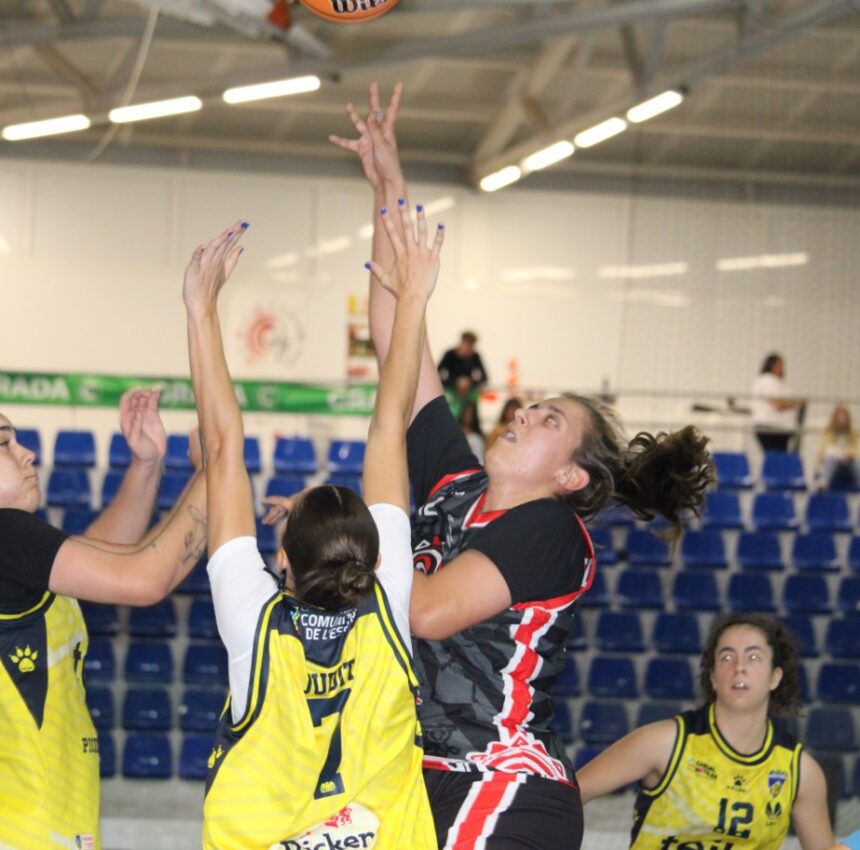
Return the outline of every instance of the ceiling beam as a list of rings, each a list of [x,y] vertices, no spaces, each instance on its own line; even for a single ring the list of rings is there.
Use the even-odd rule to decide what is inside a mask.
[[[39,44],[34,49],[36,53],[48,67],[54,71],[57,77],[71,85],[81,96],[84,103],[91,103],[97,98],[99,93],[98,89],[92,81],[69,61],[57,48],[49,45]]]

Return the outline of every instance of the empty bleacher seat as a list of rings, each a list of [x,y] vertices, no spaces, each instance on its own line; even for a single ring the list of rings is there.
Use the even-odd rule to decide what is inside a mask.
[[[797,528],[799,523],[795,511],[794,502],[790,493],[780,492],[757,493],[754,498],[752,514],[754,528],[758,530],[789,530]]]
[[[648,566],[668,566],[671,562],[668,546],[665,542],[650,532],[645,530],[633,528],[629,532],[626,545],[627,557],[630,565],[635,567]]]
[[[799,690],[802,705],[803,704],[808,704],[811,700],[809,684],[809,678],[807,674],[807,670],[805,664],[802,662],[797,665],[797,671]]]
[[[565,645],[566,649],[572,651],[583,651],[588,649],[588,639],[585,633],[582,616],[580,615],[573,618],[571,626],[571,630]]]
[[[359,475],[362,471],[365,449],[365,442],[357,440],[332,440],[329,446],[327,464],[328,472],[335,473]]]
[[[113,636],[119,633],[119,621],[117,607],[111,604],[103,604],[81,601],[79,605],[87,626],[88,634],[95,636]]]
[[[189,480],[190,476],[187,471],[164,472],[160,484],[157,499],[157,509],[165,511],[172,509]]]
[[[635,518],[630,509],[625,506],[619,505],[614,505],[605,509],[598,514],[593,521],[595,525],[611,527],[619,526],[626,527],[635,525]]]
[[[186,434],[169,434],[167,438],[167,449],[164,462],[165,468],[169,470],[180,471],[189,471],[193,470],[193,465],[188,455],[189,449],[189,436]]]
[[[860,757],[858,757],[854,765],[852,776],[852,783],[851,788],[853,797],[860,797]]]
[[[98,738],[100,774],[100,778],[110,778],[116,775],[116,751],[113,734],[106,730],[98,730],[97,734]]]
[[[262,524],[262,517],[256,517],[256,534],[258,551],[263,555],[271,555],[278,551],[279,543],[276,537],[276,531],[275,526],[270,526]]]
[[[154,731],[168,731],[171,727],[171,707],[169,693],[163,688],[129,688],[124,698],[122,715],[123,719],[123,727],[127,730]]]
[[[125,680],[136,683],[169,684],[173,678],[173,660],[170,646],[166,643],[150,643],[132,642],[128,647],[125,665]]]
[[[572,712],[568,703],[564,700],[557,699],[553,701],[554,712],[553,721],[553,730],[561,739],[563,743],[568,744],[574,741]]]
[[[106,507],[113,502],[122,484],[125,475],[124,471],[118,470],[111,470],[106,473],[102,483],[100,503],[102,508]]]
[[[253,436],[245,436],[243,452],[244,462],[246,470],[250,475],[254,475],[260,472],[262,468],[262,462],[259,438]]]
[[[697,611],[718,611],[721,607],[721,600],[715,576],[709,572],[685,572],[677,573],[674,580],[672,594],[677,610],[682,611],[692,610]]]
[[[729,610],[736,612],[762,612],[773,613],[776,608],[771,582],[769,576],[765,574],[754,574],[736,573],[730,577],[727,589],[727,602]]]
[[[588,691],[593,696],[610,698],[633,699],[638,698],[638,690],[634,666],[631,660],[627,658],[597,656],[592,659],[588,682]]]
[[[802,460],[798,454],[790,452],[767,452],[764,457],[762,468],[761,479],[766,488],[772,490],[806,490]]]
[[[133,637],[174,637],[177,631],[176,612],[173,601],[168,598],[152,606],[132,608],[129,615],[128,632]]]
[[[84,664],[85,677],[88,682],[113,682],[115,675],[115,661],[113,645],[109,640],[90,640]]]
[[[685,701],[694,699],[694,689],[692,673],[689,662],[686,658],[658,658],[650,659],[646,668],[644,692],[652,699],[665,700],[680,700]]]
[[[626,570],[619,575],[616,594],[616,598],[620,607],[637,609],[646,608],[662,609],[666,606],[659,574],[649,570]]]
[[[753,481],[748,460],[746,454],[738,452],[712,452],[712,458],[716,471],[717,484],[722,489],[748,489],[753,486]]]
[[[317,464],[316,455],[313,443],[308,437],[281,437],[276,440],[273,461],[275,474],[282,475],[296,474],[301,475],[311,475],[317,472]]]
[[[795,567],[801,570],[830,571],[837,571],[840,567],[836,551],[835,543],[831,534],[820,532],[800,533],[795,536],[792,547],[792,559]]]
[[[603,652],[641,652],[645,650],[639,617],[636,612],[629,612],[601,612],[597,623],[596,638],[598,649]]]
[[[62,522],[62,530],[71,535],[83,535],[87,529],[98,516],[98,512],[89,508],[73,508],[65,511]]]
[[[607,744],[612,743],[627,734],[629,730],[628,718],[623,704],[615,702],[604,702],[586,701],[583,706],[579,724],[579,731],[581,739],[588,744]]]
[[[210,591],[210,587],[207,569],[207,559],[204,555],[195,565],[190,572],[177,588],[176,592],[182,594],[208,594]]]
[[[722,532],[715,529],[705,529],[700,531],[688,530],[684,533],[681,548],[682,560],[686,568],[702,568],[723,569],[728,565]]]
[[[126,778],[167,779],[172,775],[173,771],[171,746],[167,736],[153,733],[132,733],[127,736],[123,753],[122,772]]]
[[[856,750],[858,746],[851,710],[847,708],[815,707],[810,710],[807,721],[805,734],[803,739],[806,746],[813,750],[836,751],[842,752]]]
[[[219,690],[187,689],[184,694],[178,709],[180,728],[185,732],[214,732],[225,703],[225,694]]]
[[[179,777],[186,780],[205,780],[208,770],[208,761],[213,748],[212,735],[187,735],[182,738],[179,762]]]
[[[848,553],[848,567],[851,571],[860,573],[860,536],[853,536],[850,541]]]
[[[115,724],[115,713],[113,695],[110,688],[100,687],[88,687],[86,693],[86,702],[96,729],[111,729]]]
[[[108,460],[110,469],[115,470],[123,470],[129,466],[131,462],[131,453],[127,442],[123,434],[118,431],[112,434],[109,446]]]
[[[810,531],[831,532],[850,532],[853,528],[845,495],[830,493],[817,493],[810,496],[806,510],[806,524]]]
[[[75,508],[88,508],[91,503],[91,486],[87,469],[60,469],[54,468],[50,474],[47,489],[47,504],[52,507]]]
[[[656,617],[654,622],[651,645],[658,653],[700,654],[702,647],[701,635],[697,615],[690,613],[673,613],[661,612]]]
[[[618,559],[617,554],[613,547],[612,533],[610,528],[605,527],[589,527],[589,535],[594,546],[597,562],[600,566],[611,566],[616,564]]]
[[[330,485],[341,487],[352,490],[361,497],[362,491],[362,482],[360,474],[344,473],[333,473],[328,476],[324,483]]]
[[[305,479],[297,475],[273,476],[267,483],[265,492],[265,496],[277,496],[290,497],[302,491],[305,486]]]
[[[579,771],[587,764],[603,752],[606,746],[600,745],[585,745],[576,748],[573,758],[574,771]]]
[[[740,500],[737,493],[720,491],[706,494],[704,509],[702,513],[702,524],[703,528],[722,529],[736,529],[743,528],[744,524],[742,516]]]
[[[40,432],[36,429],[24,428],[16,428],[16,440],[20,445],[33,452],[34,456],[33,466],[40,466],[42,459],[42,448]]]
[[[738,539],[737,562],[743,570],[756,570],[779,571],[785,569],[778,537],[775,532],[763,531],[742,532]]]
[[[816,575],[788,575],[783,590],[783,606],[788,613],[829,614],[832,610],[830,603],[828,587],[824,577]]]
[[[603,608],[608,606],[610,602],[608,590],[605,577],[599,568],[594,573],[592,584],[588,590],[581,598],[581,606],[588,608]]]
[[[640,703],[636,721],[636,727],[672,718],[681,713],[682,709],[680,703],[674,702],[652,702],[644,701]]]
[[[213,639],[218,637],[217,623],[215,617],[214,606],[211,599],[207,597],[198,597],[193,600],[189,609],[187,630],[189,638],[198,639]]]
[[[817,657],[819,653],[812,620],[808,616],[800,615],[790,615],[779,618],[781,622],[789,632],[799,653],[803,657]]]
[[[575,660],[572,655],[567,654],[564,662],[564,666],[556,681],[554,688],[554,692],[557,696],[564,697],[569,697],[578,696],[581,692],[581,690],[578,667]]]
[[[824,662],[819,669],[817,691],[818,699],[825,703],[841,703],[860,704],[860,664],[841,662]]]
[[[227,684],[227,654],[222,644],[190,644],[187,648],[183,665],[183,682],[190,685],[210,685]]]
[[[847,619],[836,619],[828,621],[825,643],[827,652],[834,658],[860,658],[860,622],[853,618]]]
[[[88,430],[59,430],[56,436],[53,457],[54,466],[85,468],[93,468],[96,464],[96,451],[94,433]]]

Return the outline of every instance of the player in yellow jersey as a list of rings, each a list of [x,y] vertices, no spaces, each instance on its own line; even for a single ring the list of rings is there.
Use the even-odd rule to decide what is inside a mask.
[[[398,260],[392,270],[374,269],[380,280],[398,299],[392,354],[382,372],[364,458],[363,489],[369,508],[349,489],[327,485],[310,489],[292,501],[278,557],[280,587],[268,572],[256,546],[253,494],[243,463],[243,424],[224,356],[217,310],[218,295],[242,252],[237,242],[249,225],[243,221],[195,252],[186,272],[183,293],[187,311],[191,370],[205,450],[209,513],[209,572],[218,627],[229,656],[230,698],[221,719],[210,761],[204,810],[203,845],[210,850],[307,850],[319,847],[430,850],[436,846],[432,817],[421,773],[422,750],[415,702],[418,684],[412,671],[407,615],[413,574],[408,514],[409,498],[405,442],[424,338],[424,313],[438,274],[442,227],[428,248],[424,211],[418,210],[417,238],[405,202],[395,214],[407,236],[403,241],[383,210]]]
[[[83,667],[88,647],[87,630],[76,599],[139,605],[153,604],[165,596],[193,567],[205,547],[205,483],[199,475],[169,519],[147,534],[158,489],[166,439],[158,414],[158,390],[132,390],[121,399],[120,422],[133,457],[116,499],[87,530],[86,536],[72,537],[33,516],[42,496],[33,453],[17,442],[14,426],[0,414],[0,728],[6,730],[0,738],[0,846],[24,850],[58,850],[65,847],[99,850],[99,766],[98,739],[84,698]]]
[[[700,684],[705,700],[704,707],[640,728],[621,739],[576,773],[584,803],[639,780],[641,788],[636,801],[630,847],[634,850],[776,850],[781,846],[791,820],[804,850],[828,850],[834,842],[826,804],[826,782],[821,768],[797,740],[776,728],[770,717],[796,713],[800,706],[796,649],[784,628],[772,618],[754,614],[733,614],[714,623],[700,663]]]

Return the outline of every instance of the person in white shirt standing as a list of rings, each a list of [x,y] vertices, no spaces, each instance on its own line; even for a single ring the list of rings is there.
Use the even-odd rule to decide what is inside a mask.
[[[797,412],[803,405],[802,400],[791,398],[784,380],[785,372],[785,364],[782,355],[773,352],[766,357],[752,388],[752,418],[754,432],[764,452],[786,451],[789,440],[797,427]]]

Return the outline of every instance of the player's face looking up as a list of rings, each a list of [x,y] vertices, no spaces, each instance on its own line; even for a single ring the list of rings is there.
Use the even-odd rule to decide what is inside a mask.
[[[766,636],[761,630],[749,625],[737,625],[729,628],[718,638],[711,681],[716,695],[717,702],[729,707],[741,709],[759,707],[762,703],[766,704],[772,691],[777,688],[782,678],[782,668],[773,668],[773,653]]]
[[[34,453],[17,442],[15,429],[7,418],[0,413],[0,508],[15,508],[31,512],[39,506],[41,499],[41,494],[38,475],[33,465],[35,458]]]

